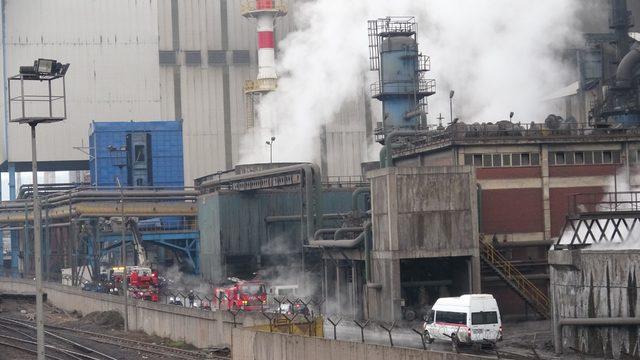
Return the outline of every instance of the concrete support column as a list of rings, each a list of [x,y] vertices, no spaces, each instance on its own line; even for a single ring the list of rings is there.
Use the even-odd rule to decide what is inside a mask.
[[[541,171],[542,175],[541,180],[543,209],[544,231],[544,240],[549,240],[551,237],[551,224],[550,201],[549,178],[549,158],[548,145],[541,145],[540,157]]]
[[[636,185],[637,184],[632,184],[631,179],[630,173],[629,152],[629,147],[627,142],[622,142],[621,160],[624,171],[624,178],[627,183],[631,187]]]
[[[552,281],[549,286],[550,297],[551,303],[551,315],[552,319],[551,323],[553,336],[554,348],[555,353],[558,355],[562,354],[562,329],[559,325],[559,315],[557,309],[559,305],[555,293],[555,286]],[[555,269],[551,265],[549,268],[550,275],[550,279],[556,279]]]

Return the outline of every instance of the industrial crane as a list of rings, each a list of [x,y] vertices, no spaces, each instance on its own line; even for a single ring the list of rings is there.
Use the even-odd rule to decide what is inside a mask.
[[[126,222],[125,226],[131,230],[132,234],[132,242],[136,256],[135,259],[136,262],[135,265],[145,267],[150,267],[151,264],[148,258],[147,253],[142,240],[142,236],[138,228],[138,218],[129,218]]]

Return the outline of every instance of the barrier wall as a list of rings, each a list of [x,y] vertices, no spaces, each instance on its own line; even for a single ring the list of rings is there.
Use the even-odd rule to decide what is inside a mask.
[[[208,311],[133,299],[129,299],[129,329],[134,330],[140,330],[152,335],[156,335],[178,341],[184,341],[200,348],[220,346],[230,346],[232,342],[232,330],[234,326],[234,317],[229,311]],[[46,283],[44,287],[48,302],[52,305],[67,311],[78,311],[84,315],[96,311],[105,311],[114,310],[124,314],[124,298],[111,295],[84,291],[59,284]],[[35,294],[33,282],[14,279],[1,279],[0,284],[0,293],[25,294]],[[238,327],[263,325],[268,324],[266,319],[259,314],[251,313],[239,313],[236,319]]]
[[[302,359],[309,360],[341,359],[360,360],[467,360],[489,359],[489,357],[405,348],[378,345],[355,342],[351,342],[276,333],[258,332],[247,329],[235,328],[233,332],[232,354],[234,360],[298,360]]]
[[[224,345],[231,346],[233,360],[301,360],[347,359],[360,360],[465,360],[490,359],[488,357],[369,344],[295,335],[257,331],[250,329],[268,324],[267,320],[259,314],[253,313],[238,314],[235,325],[232,314],[227,311],[215,312],[130,299],[129,318],[129,327],[133,330],[138,330],[179,341],[183,341],[202,348]],[[45,288],[48,303],[69,312],[77,311],[85,315],[91,312],[115,310],[123,314],[124,306],[122,297],[84,291],[74,288],[58,284],[46,283]],[[0,293],[27,295],[34,294],[34,282],[15,279],[0,279]]]

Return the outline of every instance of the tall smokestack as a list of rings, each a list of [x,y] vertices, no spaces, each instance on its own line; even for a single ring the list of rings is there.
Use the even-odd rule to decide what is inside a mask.
[[[281,0],[248,0],[242,4],[242,15],[247,18],[255,18],[257,22],[258,66],[259,69],[256,81],[247,81],[245,84],[245,91],[247,103],[247,127],[253,127],[255,115],[255,107],[256,103],[262,95],[267,93],[276,89],[277,83],[277,75],[275,67],[275,45],[274,30],[275,18],[286,15],[287,11],[285,6]]]

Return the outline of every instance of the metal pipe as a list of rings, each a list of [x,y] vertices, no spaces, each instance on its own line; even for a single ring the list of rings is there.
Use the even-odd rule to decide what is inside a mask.
[[[327,228],[323,229],[318,229],[314,234],[313,238],[314,240],[318,240],[322,234],[332,234],[336,232],[340,228]]]
[[[365,236],[365,232],[363,232],[354,239],[344,240],[309,240],[309,246],[311,247],[344,248],[354,248],[358,246],[363,241]]]
[[[367,283],[368,284],[371,280],[371,250],[372,244],[370,244],[370,241],[372,237],[369,236],[370,231],[370,225],[364,232],[365,236],[364,240],[365,262],[365,283]]]
[[[554,337],[554,346],[556,354],[562,354],[563,350],[562,343],[562,328],[565,326],[601,327],[637,326],[640,326],[640,317],[601,317],[599,318],[563,318],[556,322],[554,329],[555,332]]]
[[[354,248],[358,246],[362,243],[366,236],[367,231],[371,230],[371,222],[366,222],[363,228],[359,228],[363,230],[355,239],[337,240],[309,240],[309,247],[346,248]]]
[[[272,216],[266,216],[264,219],[266,223],[285,222],[295,222],[300,221],[301,218],[300,215],[274,215]],[[335,213],[330,214],[322,214],[322,218],[325,220],[333,220],[346,218],[347,214]],[[306,220],[306,216],[304,219]]]
[[[345,227],[343,228],[339,228],[334,234],[334,240],[339,240],[344,233],[351,232],[361,232],[365,230],[365,228],[363,227]]]
[[[603,318],[563,318],[559,320],[560,327],[567,326],[627,326],[640,325],[640,317],[607,317]]]
[[[356,189],[355,189],[353,193],[352,194],[352,211],[354,215],[354,216],[359,217],[363,214],[359,211],[358,204],[358,200],[359,196],[363,194],[370,193],[371,191],[370,187],[360,187]]]

